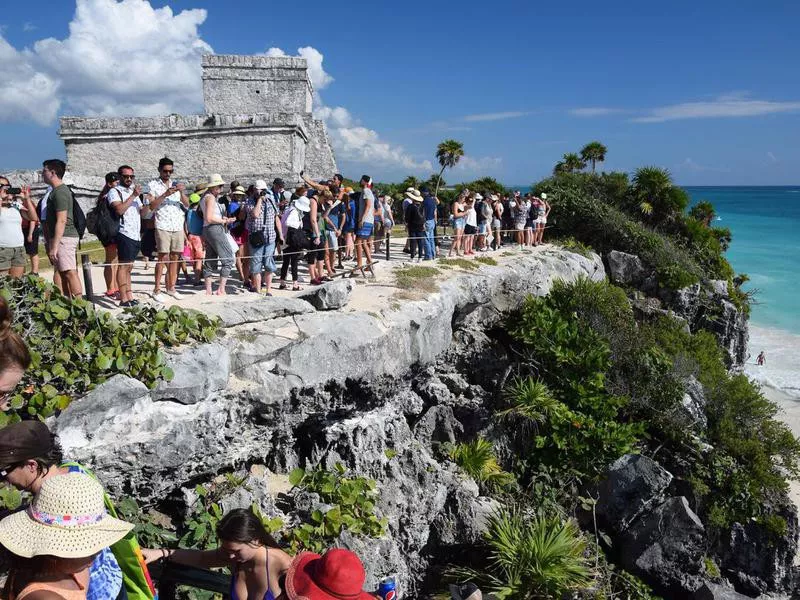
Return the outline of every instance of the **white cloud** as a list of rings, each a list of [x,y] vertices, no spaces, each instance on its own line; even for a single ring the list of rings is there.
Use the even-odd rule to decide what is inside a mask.
[[[487,156],[474,158],[466,154],[460,159],[455,168],[456,169],[472,173],[484,175],[493,171],[500,167],[502,163],[502,158]]]
[[[309,74],[315,91],[321,90],[325,88],[334,81],[334,78],[324,70],[322,64],[324,57],[318,50],[310,46],[298,48],[297,55],[306,59],[308,66]],[[282,49],[275,47],[270,47],[264,55],[273,57],[288,56]]]
[[[508,111],[506,112],[488,113],[468,115],[463,117],[463,121],[471,122],[494,121],[521,117],[530,114],[529,112],[521,111]]]
[[[22,28],[23,32],[28,32],[36,30],[38,28],[34,23],[30,22],[25,22]]]
[[[633,122],[646,123],[662,122],[676,120],[706,118],[736,118],[760,116],[772,114],[792,112],[800,112],[800,101],[770,101],[745,98],[741,93],[719,96],[714,100],[708,101],[690,102],[653,108],[644,116],[632,119]]]
[[[103,115],[148,115],[175,112],[195,112],[202,107],[201,55],[212,51],[211,47],[199,37],[198,28],[206,19],[206,11],[201,9],[185,10],[175,15],[169,6],[155,10],[147,0],[77,0],[75,14],[69,25],[69,36],[62,40],[51,38],[38,40],[30,50],[17,51],[0,38],[0,70],[12,87],[21,86],[27,96],[25,108],[13,94],[0,94],[0,120],[32,119],[43,124],[52,122],[61,109],[78,114]]]
[[[621,109],[618,109],[606,107],[585,107],[583,108],[576,108],[568,111],[570,115],[580,117],[592,117],[607,116],[621,112]]]

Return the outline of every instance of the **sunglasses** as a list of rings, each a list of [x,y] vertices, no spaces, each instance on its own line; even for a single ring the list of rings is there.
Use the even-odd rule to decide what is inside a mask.
[[[130,179],[134,178],[134,175],[132,174],[124,174],[119,177],[122,179]]]
[[[168,174],[172,174],[174,171],[174,169],[162,169],[162,172]]]
[[[16,469],[16,468],[21,465],[17,464],[12,464],[14,465],[7,466],[2,469],[0,469],[0,481],[5,481],[9,473]]]

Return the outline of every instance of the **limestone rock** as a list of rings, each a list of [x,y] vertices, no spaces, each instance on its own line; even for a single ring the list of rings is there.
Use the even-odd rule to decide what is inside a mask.
[[[693,600],[748,600],[752,597],[740,594],[731,588],[709,582],[706,582],[694,593]]]
[[[644,265],[638,256],[614,250],[613,250],[606,255],[610,279],[613,282],[622,285],[638,286],[644,281],[648,274]]]
[[[652,459],[642,455],[627,454],[619,458],[609,467],[607,475],[598,485],[598,500],[595,507],[595,511],[599,526],[615,533],[621,533],[627,530],[633,521],[663,499],[665,491],[672,480],[672,475]]]
[[[348,303],[353,289],[353,282],[348,279],[338,279],[319,286],[310,288],[297,297],[309,303],[317,309],[323,311],[340,309]]]
[[[173,369],[174,375],[172,381],[162,381],[151,394],[154,400],[170,400],[186,404],[194,404],[204,399],[213,393],[223,391],[227,385],[230,369],[230,356],[224,345],[217,343],[210,343],[190,348],[184,352],[167,355],[166,363]]]
[[[688,425],[700,429],[705,429],[707,425],[707,418],[705,413],[706,401],[705,392],[702,385],[696,378],[692,376],[687,381],[685,385],[685,391],[681,403],[682,410],[685,418]]]
[[[260,323],[274,319],[313,312],[311,307],[296,298],[288,297],[274,297],[272,298],[260,298],[256,300],[241,302],[210,303],[203,306],[204,311],[221,319],[224,327],[232,327],[252,323]]]

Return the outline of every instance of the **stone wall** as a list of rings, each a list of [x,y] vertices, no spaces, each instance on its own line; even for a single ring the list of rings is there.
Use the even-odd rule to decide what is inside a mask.
[[[334,154],[323,122],[308,115],[304,120],[306,128],[309,133],[308,143],[305,148],[305,174],[312,179],[317,180],[330,177],[337,172],[337,167]]]
[[[206,114],[249,114],[279,112],[304,114],[312,111],[313,89],[307,73],[307,62],[304,58],[230,55],[205,55],[203,59],[203,90]]]

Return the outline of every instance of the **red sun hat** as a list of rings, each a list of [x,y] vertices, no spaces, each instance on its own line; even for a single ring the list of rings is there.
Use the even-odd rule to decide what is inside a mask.
[[[362,562],[354,552],[344,549],[330,549],[322,556],[309,552],[302,552],[293,560],[287,574],[285,586],[288,597],[292,600],[375,600],[375,597],[363,590],[366,575]]]

